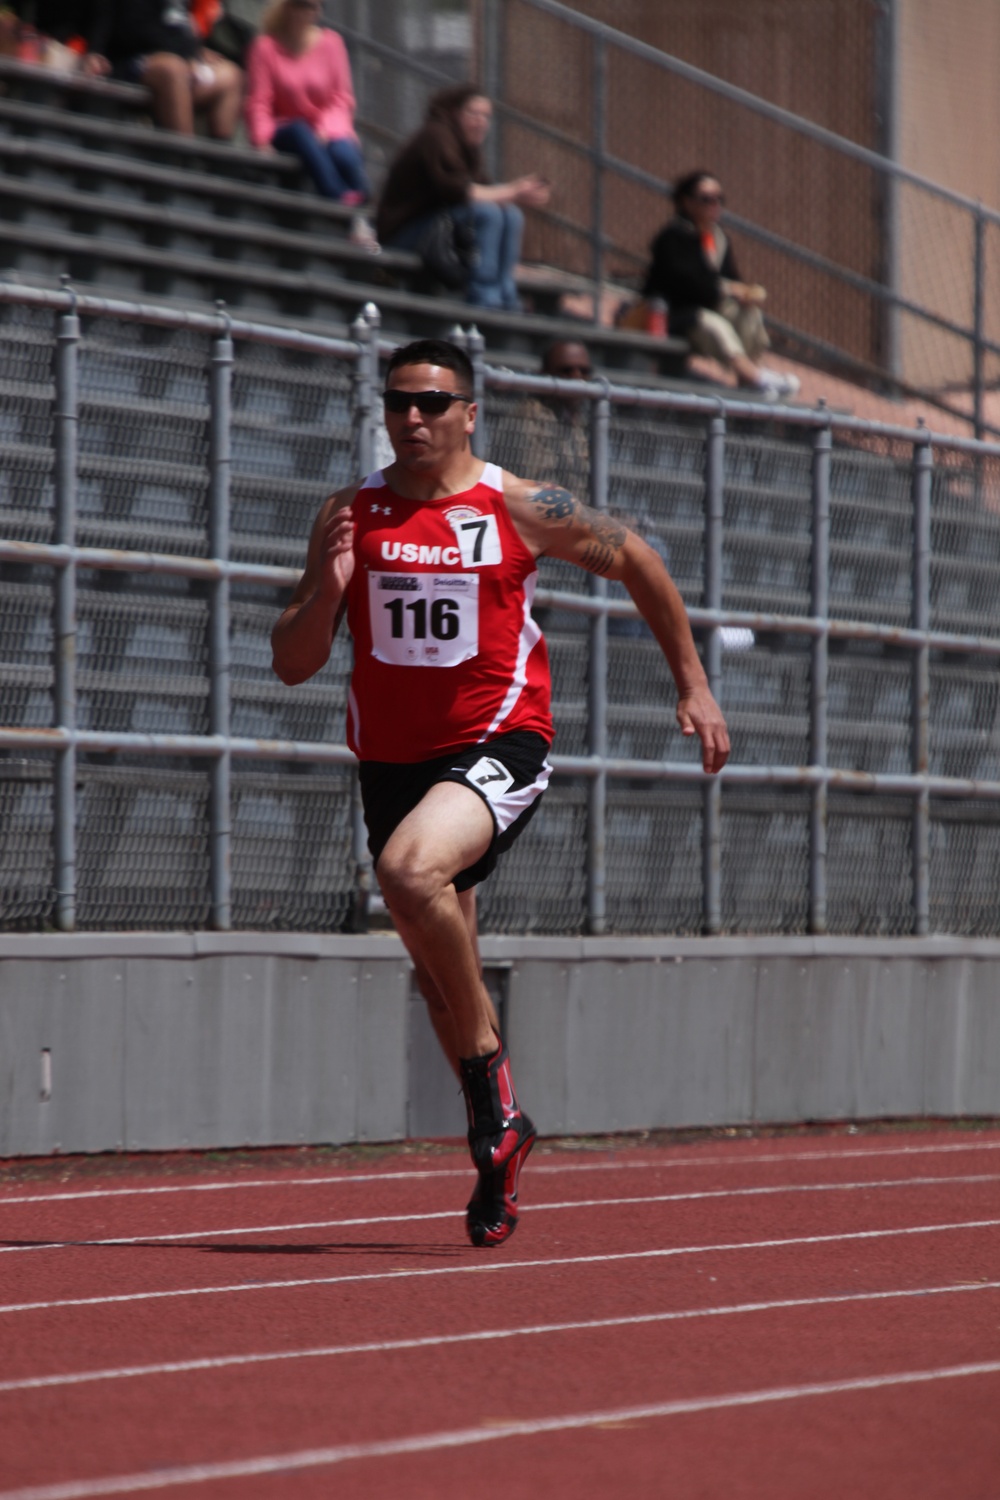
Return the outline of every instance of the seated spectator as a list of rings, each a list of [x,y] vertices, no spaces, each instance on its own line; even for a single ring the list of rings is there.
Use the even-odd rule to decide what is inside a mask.
[[[798,379],[759,366],[759,357],[770,346],[760,308],[767,295],[763,287],[742,281],[731,246],[719,222],[724,199],[719,181],[706,171],[695,171],[680,179],[672,192],[676,213],[652,243],[652,260],[643,292],[644,299],[663,298],[668,304],[670,334],[687,338],[693,350],[715,359],[734,372],[741,386],[753,388],[772,400],[792,395],[798,390]]]
[[[205,111],[210,134],[217,139],[231,139],[238,121],[242,94],[242,73],[239,67],[217,53],[203,47],[189,9],[183,0],[93,0],[94,20],[88,38],[91,47],[90,72],[98,73],[112,72],[117,78],[144,84],[151,92],[153,117],[161,127],[187,135],[194,134],[195,111]]]
[[[25,60],[36,61],[68,71],[79,67],[79,59],[86,51],[86,36],[92,21],[92,0],[9,0],[8,4],[0,5],[0,53],[24,56]]]
[[[260,150],[273,149],[298,156],[323,197],[356,206],[368,200],[370,191],[353,122],[355,104],[349,60],[345,44],[337,32],[318,24],[320,0],[274,0],[263,16],[260,34],[249,49],[246,121],[250,142]]]
[[[513,272],[520,256],[524,207],[543,207],[549,200],[550,186],[534,173],[503,183],[489,184],[480,153],[491,124],[492,104],[474,85],[466,84],[445,88],[431,99],[425,123],[405,144],[391,165],[378,209],[376,230],[381,244],[417,251],[437,217],[446,210],[457,225],[471,227],[477,252],[467,280],[466,300],[475,306],[520,310]]]
[[[584,397],[547,395],[525,397],[496,422],[495,440],[504,467],[538,481],[559,483],[586,503],[590,492],[590,423],[593,402]],[[591,380],[593,372],[590,358],[584,343],[574,340],[560,340],[550,345],[543,354],[541,373],[561,379]]]

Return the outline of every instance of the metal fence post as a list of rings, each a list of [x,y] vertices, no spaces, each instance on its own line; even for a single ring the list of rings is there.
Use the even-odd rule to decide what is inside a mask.
[[[593,103],[592,110],[593,132],[592,159],[593,175],[591,249],[592,253],[592,273],[594,284],[594,323],[600,325],[604,262],[604,179],[606,144],[607,82],[607,50],[604,38],[596,35],[593,42]]]
[[[358,476],[367,476],[375,467],[376,443],[375,435],[378,416],[379,362],[378,335],[381,318],[375,303],[367,303],[351,325],[351,334],[358,347],[353,386],[353,413],[356,442],[355,460]],[[351,805],[352,852],[355,869],[355,879],[351,925],[355,933],[368,931],[372,890],[372,866],[357,773],[355,769],[352,774]]]
[[[933,457],[928,434],[918,438],[914,444],[912,493],[913,507],[912,625],[914,630],[925,632],[930,628],[931,503]],[[914,775],[927,775],[929,768],[930,692],[930,647],[924,643],[914,654],[911,684],[911,769]],[[929,929],[929,853],[930,797],[927,788],[916,793],[912,825],[914,931],[918,935],[926,935]]]
[[[80,327],[75,295],[70,288],[71,310],[58,318],[55,359],[54,459],[55,463],[55,543],[73,547],[76,539],[78,451],[78,367]],[[76,921],[76,749],[71,745],[56,752],[54,771],[54,833],[55,921],[59,931],[73,931]],[[55,727],[71,731],[76,730],[76,569],[73,563],[54,571],[54,647],[53,702]]]
[[[480,13],[482,30],[481,35],[481,70],[480,81],[487,97],[501,103],[504,97],[502,15],[502,0],[482,0]],[[505,174],[501,171],[502,154],[503,114],[487,137],[485,147],[488,171],[495,182],[501,180]]]
[[[723,548],[724,478],[726,423],[722,412],[710,419],[706,441],[704,567],[704,604],[706,609],[721,610],[723,591]],[[702,845],[702,927],[706,934],[719,933],[722,925],[721,900],[721,783],[717,776],[705,782],[702,792],[703,814]],[[704,663],[710,689],[718,701],[721,697],[722,668],[721,655],[722,640],[719,626],[713,625],[708,629],[705,641]]]
[[[210,734],[226,739],[225,749],[212,761],[210,807],[210,890],[212,927],[217,930],[229,930],[232,924],[231,791],[231,754],[228,743],[231,730],[231,618],[229,578],[222,575],[211,584],[209,622]],[[230,550],[231,405],[234,348],[227,317],[223,309],[224,331],[213,341],[210,366],[209,519],[209,551],[212,558],[228,563]]]
[[[486,395],[485,376],[485,339],[474,323],[467,331],[465,338],[465,348],[473,367],[473,392],[477,406],[477,415],[475,428],[471,440],[472,453],[478,458],[486,459],[488,450],[488,426],[485,399]]]
[[[974,291],[973,344],[973,412],[975,437],[980,441],[984,435],[983,406],[985,375],[984,370],[985,258],[985,220],[982,203],[978,201],[974,221]]]
[[[824,425],[815,432],[813,447],[812,478],[812,509],[811,612],[821,625],[820,633],[813,637],[811,649],[810,710],[810,763],[826,769],[828,762],[829,572],[830,562],[830,480],[832,437],[830,426]],[[828,789],[825,781],[815,785],[811,792],[810,825],[809,927],[810,933],[821,934],[827,932],[827,835]]]
[[[600,934],[606,929],[606,827],[607,775],[602,765],[590,779],[588,790],[587,879],[587,927],[590,934]],[[588,752],[592,758],[604,760],[608,749],[607,715],[608,641],[608,617],[605,609],[591,616],[588,670]],[[603,512],[608,508],[610,401],[605,380],[605,392],[595,401],[592,412],[591,451],[591,504],[595,510]],[[605,600],[608,593],[607,580],[595,574],[590,575],[590,593],[595,599]]]

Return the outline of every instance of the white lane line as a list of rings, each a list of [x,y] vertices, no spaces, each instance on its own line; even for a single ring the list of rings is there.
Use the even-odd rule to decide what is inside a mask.
[[[80,1500],[210,1482],[334,1466],[348,1461],[387,1458],[468,1447],[489,1442],[575,1430],[608,1424],[632,1423],[705,1412],[903,1387],[1000,1373],[1000,1360],[962,1365],[739,1392],[518,1421],[492,1426],[442,1431],[366,1443],[346,1444],[224,1462],[187,1465],[149,1472],[35,1486],[0,1492],[0,1500]]]
[[[175,1184],[126,1188],[74,1190],[60,1193],[5,1195],[0,1184],[0,1206],[47,1202],[172,1194],[361,1184],[374,1182],[413,1181],[469,1175],[470,1167],[384,1172],[323,1174],[299,1178],[279,1177],[218,1182]],[[818,1162],[987,1150],[1000,1150],[1000,1139],[995,1140],[915,1146],[751,1155],[693,1155],[682,1160],[607,1160],[558,1164],[532,1161],[532,1176],[590,1171],[651,1170],[697,1167],[705,1163],[716,1166],[738,1166],[801,1161]]]
[[[453,1219],[464,1214],[464,1210],[439,1211],[213,1228],[165,1233],[151,1232],[136,1236],[70,1240],[28,1244],[0,1244],[0,1254],[21,1254],[75,1248],[119,1247],[143,1244],[152,1247],[162,1244],[237,1236],[337,1228],[362,1227]],[[623,1196],[599,1199],[544,1202],[531,1205],[531,1212],[572,1210],[805,1193],[895,1189],[922,1186],[949,1186],[999,1182],[1000,1174],[891,1179],[815,1184],[782,1184],[733,1189],[718,1189],[670,1194]]]
[[[775,1300],[545,1324],[373,1342],[325,1346],[283,1351],[270,1351],[109,1368],[0,1381],[0,1393],[231,1368],[307,1359],[400,1352],[579,1331],[587,1332],[615,1328],[847,1304],[954,1295],[1000,1289],[1000,1281],[993,1281]]]
[[[382,1282],[462,1274],[483,1274],[515,1270],[545,1270],[558,1266],[577,1266],[680,1257],[735,1251],[793,1247],[995,1228],[1000,1227],[1000,1218],[949,1223],[750,1241],[660,1248],[641,1251],[606,1253],[525,1261],[477,1261],[455,1265],[376,1272],[349,1273],[337,1276],[248,1282],[202,1287],[192,1287],[0,1305],[0,1314],[152,1301],[187,1297],[274,1290],[290,1290],[351,1283]]]

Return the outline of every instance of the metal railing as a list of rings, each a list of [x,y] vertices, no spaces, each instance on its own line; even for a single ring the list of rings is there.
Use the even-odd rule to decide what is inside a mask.
[[[831,283],[856,293],[870,305],[879,328],[876,358],[865,359],[803,319],[771,318],[772,328],[824,360],[836,359],[847,373],[915,393],[970,420],[978,437],[990,428],[983,411],[987,383],[995,383],[1000,346],[989,330],[996,328],[998,308],[991,306],[990,269],[1000,249],[992,237],[1000,225],[1000,214],[903,166],[891,159],[589,17],[556,0],[517,0],[517,18],[497,0],[483,0],[481,76],[492,81],[503,117],[539,141],[549,140],[584,159],[593,170],[588,219],[577,222],[576,232],[588,242],[593,282],[603,285],[610,256],[639,268],[646,263],[619,211],[612,222],[607,210],[608,185],[616,179],[661,196],[669,192],[670,179],[608,149],[609,90],[630,63],[643,65],[647,85],[657,76],[692,86],[690,96],[708,118],[722,106],[731,107],[730,127],[753,118],[774,127],[777,136],[812,146],[811,174],[818,175],[831,161],[850,162],[867,171],[881,204],[876,231],[881,246],[879,275],[839,262],[835,254],[747,215],[729,214],[728,223],[777,258],[785,276],[812,275],[811,287]],[[590,77],[584,95],[588,127],[579,139],[507,104],[502,49],[527,12],[543,15],[576,37],[587,36],[591,49]],[[921,260],[939,259],[924,293],[907,288],[925,274],[907,270],[907,242],[919,243]],[[647,125],[644,136],[659,134],[648,115],[657,106],[655,89],[634,89],[633,111],[641,110]],[[970,397],[969,407],[956,406],[946,395],[952,385],[964,386]],[[966,288],[964,312],[954,310],[957,283]],[[855,215],[865,213],[863,198],[848,210]],[[947,222],[935,223],[938,210],[947,214]]]
[[[556,163],[557,202],[537,218],[548,227],[552,259],[570,260],[600,293],[615,276],[640,274],[646,264],[651,211],[662,216],[671,176],[613,150],[609,143],[612,91],[628,97],[644,122],[640,138],[669,143],[677,134],[669,108],[670,84],[686,88],[684,109],[701,111],[707,121],[724,110],[720,140],[739,139],[742,125],[754,120],[773,133],[773,145],[800,143],[811,154],[789,192],[789,223],[778,227],[751,213],[728,212],[727,223],[758,248],[766,280],[773,280],[769,325],[791,349],[865,383],[917,396],[969,423],[976,436],[999,432],[987,419],[986,392],[1000,380],[1000,308],[995,305],[992,269],[1000,256],[1000,213],[900,165],[892,159],[553,0],[480,0],[478,75],[497,106],[498,127],[487,146],[494,174],[512,175],[551,156]],[[548,19],[552,55],[573,54],[575,40],[585,38],[591,52],[575,86],[571,113],[582,122],[574,131],[513,99],[511,42],[529,15]],[[400,136],[384,129],[385,110],[378,107],[392,80],[404,76],[429,90],[451,80],[377,37],[342,26],[357,59],[378,69],[376,86],[360,96],[364,133],[390,151]],[[850,212],[860,221],[869,215],[864,248],[852,261],[827,238],[826,221],[843,222],[839,199],[845,188],[830,169],[836,164],[859,174]],[[826,177],[838,207],[817,197],[819,229],[796,231],[795,214]],[[634,191],[623,213],[622,190]],[[642,70],[629,85],[627,69]],[[549,104],[559,91],[553,79]]]
[[[738,751],[720,779],[705,778],[698,760],[610,753],[609,649],[621,624],[638,625],[634,606],[600,578],[543,576],[535,605],[568,623],[567,651],[585,625],[587,702],[581,750],[552,757],[557,777],[586,783],[586,907],[579,924],[596,934],[608,928],[608,786],[701,787],[700,928],[715,933],[733,924],[721,898],[727,799],[734,790],[789,789],[809,797],[807,931],[828,930],[829,798],[850,792],[910,803],[910,929],[930,931],[932,903],[931,839],[936,799],[966,799],[973,824],[977,811],[1000,800],[1000,775],[952,775],[932,770],[932,663],[1000,663],[1000,636],[933,627],[932,485],[937,452],[941,476],[954,473],[970,500],[969,519],[999,534],[998,446],[868,422],[823,410],[785,409],[601,382],[571,382],[519,375],[489,364],[478,333],[459,334],[473,359],[482,405],[475,446],[511,467],[509,404],[578,401],[590,403],[590,500],[599,509],[616,506],[617,475],[638,469],[617,452],[638,433],[644,444],[673,432],[690,450],[691,529],[701,531],[702,579],[688,608],[713,690],[727,709],[726,632],[752,639],[783,643],[808,642],[807,756],[802,764],[762,762]],[[224,930],[232,925],[232,773],[234,761],[350,765],[354,758],[340,741],[235,735],[231,723],[233,587],[289,587],[299,575],[294,568],[233,560],[230,546],[234,347],[238,344],[330,357],[350,371],[354,469],[362,474],[375,466],[380,436],[379,359],[393,346],[380,338],[378,310],[369,303],[352,326],[350,340],[336,340],[234,319],[225,312],[199,314],[0,284],[0,306],[54,314],[52,444],[54,511],[51,541],[25,540],[0,521],[0,565],[50,568],[54,643],[50,725],[0,724],[0,753],[53,755],[53,922],[63,931],[76,925],[79,761],[81,756],[124,754],[205,760],[211,764],[208,846],[211,926]],[[203,379],[209,434],[206,469],[208,555],[79,545],[81,319],[87,317],[184,332],[204,341]],[[78,579],[82,572],[196,580],[208,591],[208,733],[151,733],[82,727],[77,716]],[[910,595],[905,621],[839,617],[831,605],[831,558],[840,555],[831,540],[831,465],[859,454],[898,475],[908,453],[911,522]],[[805,490],[790,496],[810,551],[807,609],[773,608],[762,585],[754,608],[725,608],[724,551],[734,531],[725,514],[740,465],[773,451],[809,466]],[[909,660],[909,767],[905,771],[836,764],[829,747],[830,648],[860,650]],[[655,487],[673,478],[663,459],[642,469],[651,493],[648,526],[670,536],[679,523]],[[356,909],[363,920],[370,879],[360,824],[355,816]],[[995,726],[976,739],[977,754],[1000,766],[1000,745]],[[755,483],[761,497],[753,528],[771,545],[767,520],[776,502]],[[974,568],[975,537],[950,545],[960,568]],[[629,690],[636,705],[660,690],[640,675]],[[21,666],[11,660],[0,671],[0,684]],[[753,750],[755,730],[746,731],[742,748]]]

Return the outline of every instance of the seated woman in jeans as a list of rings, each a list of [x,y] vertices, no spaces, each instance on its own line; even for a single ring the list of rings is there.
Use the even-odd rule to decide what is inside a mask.
[[[520,253],[524,207],[544,207],[551,193],[546,181],[533,173],[499,185],[487,183],[480,152],[491,124],[492,104],[473,85],[464,84],[444,89],[432,98],[424,125],[408,140],[391,166],[378,209],[377,232],[382,245],[415,250],[435,215],[447,208],[456,221],[472,224],[479,256],[468,283],[467,301],[478,306],[516,310],[520,308],[513,275]]]
[[[252,43],[247,63],[246,127],[252,144],[260,150],[274,149],[299,156],[322,196],[350,205],[365,203],[370,191],[353,122],[355,105],[350,66],[345,45],[339,34],[318,24],[320,0],[274,0],[262,18],[261,33]]]

